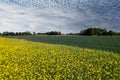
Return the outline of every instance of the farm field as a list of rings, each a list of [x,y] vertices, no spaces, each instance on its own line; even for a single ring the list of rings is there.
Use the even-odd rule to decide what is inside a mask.
[[[48,38],[48,36],[30,36],[26,37],[22,36],[24,37],[16,37],[18,38],[22,38],[19,40],[20,39],[4,38],[0,37],[0,80],[48,80],[46,79],[53,80],[101,80],[119,80],[120,78],[120,55],[113,51],[114,52],[103,51],[104,49],[97,50],[93,49],[89,49],[88,50],[89,46],[87,48],[84,44],[82,48],[78,45],[77,44],[78,37],[74,36],[76,40],[76,44],[72,45],[74,43],[70,42],[69,41],[69,47],[67,43],[68,43],[64,36],[63,36],[66,41],[67,42],[64,41],[64,45],[59,45],[63,43],[57,43],[62,40],[60,38],[62,37],[57,38],[55,38],[59,36],[49,36],[50,37],[52,37],[49,40],[45,38],[47,37]],[[119,47],[119,44],[109,43],[105,43],[109,45],[106,46],[113,45],[115,48]],[[120,38],[114,37],[110,39],[114,40],[112,41],[118,43]],[[90,42],[88,41],[93,39],[89,38],[89,40],[85,37],[88,42],[89,44]],[[53,38],[58,40],[52,42],[51,41]],[[95,46],[94,44],[98,44],[96,42],[92,44]],[[80,43],[84,43],[84,39],[83,42],[81,41]],[[48,44],[50,43],[56,43],[54,44]],[[103,39],[107,40],[103,37]],[[108,41],[109,42],[110,42],[109,38]],[[71,38],[70,35],[69,38]],[[34,41],[36,42],[31,42]],[[117,53],[119,50],[118,48],[118,50]],[[42,40],[43,38],[43,42]]]
[[[9,36],[9,38],[13,38],[24,39],[29,41],[38,42],[46,43],[55,44],[59,44],[71,46],[76,46],[82,48],[88,48],[92,49],[103,50],[111,52],[120,53],[120,37],[118,36]]]

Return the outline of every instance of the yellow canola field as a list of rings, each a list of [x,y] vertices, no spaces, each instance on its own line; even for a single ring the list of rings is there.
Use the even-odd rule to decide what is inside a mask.
[[[111,80],[120,80],[120,55],[115,53],[97,50],[88,49],[84,49],[76,47],[73,47],[61,45],[56,45],[43,43],[31,42],[23,40],[12,39],[4,38],[0,38],[0,80]]]

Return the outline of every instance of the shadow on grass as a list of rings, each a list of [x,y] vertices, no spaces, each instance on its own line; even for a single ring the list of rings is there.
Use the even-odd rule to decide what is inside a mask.
[[[118,53],[120,54],[120,37],[114,36],[7,36],[10,38],[25,39],[29,41],[38,42],[46,43],[55,44],[59,44],[71,46],[77,46],[82,48],[86,48],[95,49],[108,51]]]

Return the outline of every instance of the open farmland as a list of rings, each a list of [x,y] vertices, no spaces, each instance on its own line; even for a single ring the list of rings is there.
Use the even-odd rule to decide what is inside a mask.
[[[50,80],[54,79],[55,80],[100,80],[111,80],[109,79],[115,80],[119,80],[120,78],[120,55],[115,53],[116,52],[109,52],[100,50],[96,50],[84,48],[84,49],[79,47],[63,45],[55,44],[51,44],[39,42],[33,42],[27,41],[22,39],[22,40],[6,38],[0,38],[0,80],[45,80],[49,79]]]
[[[88,48],[93,49],[102,50],[118,53],[120,53],[120,37],[118,36],[9,36],[9,38],[14,38],[23,39],[35,42],[49,43],[52,44],[59,44],[71,46],[76,46],[82,48]]]

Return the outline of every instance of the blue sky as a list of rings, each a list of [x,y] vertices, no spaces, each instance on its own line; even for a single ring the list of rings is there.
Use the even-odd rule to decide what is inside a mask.
[[[11,31],[15,32],[22,31],[41,32],[54,31],[60,31],[64,33],[75,32],[81,32],[79,31],[90,27],[97,27],[102,28],[111,29],[115,31],[120,31],[120,0],[1,0],[0,3],[0,32],[7,31]]]

